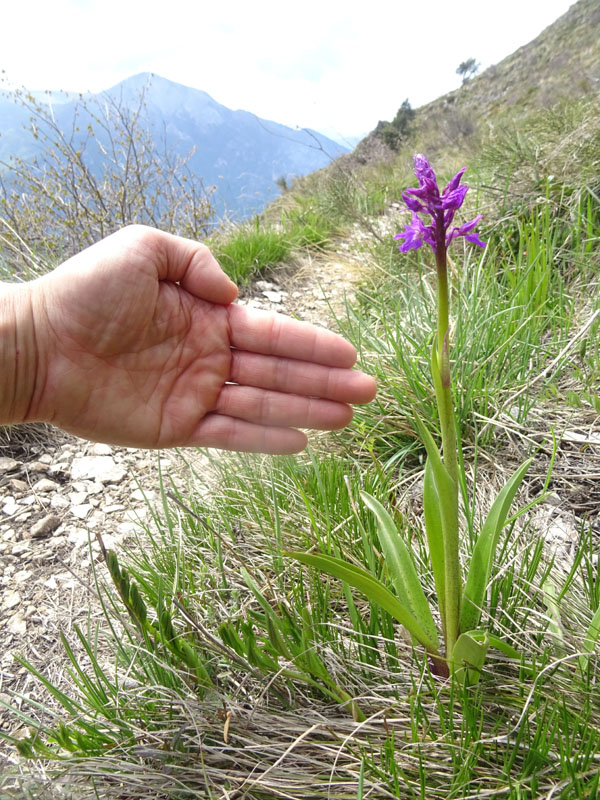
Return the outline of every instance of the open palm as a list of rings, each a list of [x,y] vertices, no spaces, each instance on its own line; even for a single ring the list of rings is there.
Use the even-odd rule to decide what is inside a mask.
[[[274,453],[297,452],[307,443],[301,427],[332,429],[348,424],[352,414],[349,403],[367,402],[375,395],[374,381],[351,368],[357,355],[351,345],[335,334],[276,314],[255,311],[231,304],[238,292],[206,249],[196,243],[137,226],[122,230],[75,257],[38,282],[33,298],[36,339],[41,350],[31,418],[44,419],[85,438],[129,446],[160,447],[195,445]]]

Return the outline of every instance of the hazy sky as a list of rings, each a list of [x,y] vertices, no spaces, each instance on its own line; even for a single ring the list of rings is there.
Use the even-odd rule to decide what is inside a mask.
[[[535,37],[569,8],[573,0],[422,0],[418,2],[403,0],[298,0],[289,3],[282,0],[143,0],[22,0],[3,4],[0,66],[9,82],[32,89],[56,89],[101,91],[138,72],[148,71],[207,92],[217,101],[233,109],[243,108],[260,116],[293,126],[311,127],[339,137],[365,134],[381,119],[391,119],[406,96],[415,108],[461,85],[455,69],[464,60],[473,56],[484,67],[499,61]]]

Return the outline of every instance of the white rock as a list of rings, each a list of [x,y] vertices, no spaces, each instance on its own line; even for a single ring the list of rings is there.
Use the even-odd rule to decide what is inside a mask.
[[[125,505],[116,503],[111,505],[103,506],[102,509],[104,513],[113,513],[125,510]]]
[[[20,463],[14,459],[6,457],[0,457],[0,473],[3,473],[11,471],[17,468]]]
[[[82,546],[87,545],[89,535],[87,529],[76,528],[70,531],[68,535],[68,541],[74,545],[76,549]]]
[[[54,576],[52,575],[49,579],[45,581],[43,585],[53,590],[57,588],[57,584]]]
[[[32,572],[26,569],[24,569],[17,572],[15,572],[11,579],[17,584],[25,583],[32,575]]]
[[[111,456],[81,456],[73,459],[71,467],[71,476],[73,480],[88,479],[104,483],[120,483],[126,476],[126,471],[122,466],[118,465]]]
[[[109,445],[102,443],[94,443],[89,449],[89,454],[99,456],[108,456],[112,455],[113,451]]]
[[[278,304],[282,302],[282,293],[274,291],[263,291],[263,294],[271,303]]]
[[[20,594],[16,591],[12,591],[5,596],[2,602],[2,609],[5,610],[10,609],[16,606],[21,602],[21,598]]]
[[[87,499],[88,493],[84,491],[75,491],[69,493],[69,500],[71,505],[76,506],[82,505]]]
[[[83,504],[75,505],[71,506],[70,510],[72,514],[76,517],[80,519],[85,519],[90,512],[92,508],[92,504],[86,503],[88,504]]]
[[[70,504],[68,499],[62,495],[58,494],[54,494],[51,498],[50,502],[50,506],[55,509],[61,510],[67,508]]]
[[[3,506],[2,507],[2,512],[7,515],[11,515],[16,514],[20,507],[13,496],[9,495],[5,497]]]
[[[149,502],[154,500],[156,497],[156,492],[153,490],[143,490],[139,488],[133,491],[130,496],[131,501]]]
[[[17,612],[11,619],[7,627],[9,632],[18,635],[22,635],[26,633],[27,628],[27,624],[21,612]]]
[[[117,527],[117,531],[120,535],[125,536],[135,533],[139,532],[139,525],[132,522],[121,522]]]

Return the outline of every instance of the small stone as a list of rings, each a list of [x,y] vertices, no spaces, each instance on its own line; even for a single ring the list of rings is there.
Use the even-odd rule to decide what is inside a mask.
[[[71,506],[70,510],[72,514],[76,517],[80,519],[85,519],[88,515],[92,509],[92,505],[88,503],[82,504]]]
[[[24,540],[17,543],[11,548],[11,555],[16,556],[20,555],[30,550],[30,544],[28,540]]]
[[[29,488],[28,483],[22,480],[16,478],[12,478],[8,483],[8,485],[12,491],[19,493],[26,492]]]
[[[127,473],[123,467],[117,464],[111,456],[81,456],[73,459],[71,467],[71,476],[74,480],[83,479],[89,479],[103,483],[120,483],[125,477]]]
[[[40,456],[38,460],[42,463],[50,465],[53,461],[53,457],[49,453],[45,453]]]
[[[48,474],[52,475],[61,476],[65,476],[69,468],[69,464],[66,462],[60,462],[52,465],[48,469]]]
[[[74,545],[76,549],[82,546],[87,545],[89,536],[87,529],[78,528],[70,531],[68,535],[68,541]]]
[[[0,457],[0,473],[4,473],[13,471],[20,466],[20,462],[14,459],[6,457]]]
[[[43,585],[47,587],[48,588],[53,590],[57,588],[56,578],[52,575],[49,579],[45,581]]]
[[[90,488],[95,485],[90,481],[73,481],[71,487],[73,492],[81,492],[88,493]]]
[[[117,527],[117,531],[121,536],[125,536],[139,532],[139,525],[132,522],[121,522]]]
[[[61,525],[61,520],[57,515],[49,514],[44,517],[36,523],[30,528],[29,535],[33,538],[42,538],[49,535]]]
[[[280,304],[282,301],[282,295],[280,292],[272,291],[263,291],[263,294],[269,302],[276,304]]]
[[[112,447],[106,444],[102,443],[94,443],[90,448],[88,452],[92,455],[101,456],[110,456],[113,452]]]
[[[32,572],[26,569],[24,569],[17,572],[11,577],[15,584],[20,584],[24,583],[32,576]]]
[[[120,511],[122,511],[126,508],[124,505],[120,504],[110,504],[112,505],[105,506],[104,505],[102,509],[104,513],[112,513]]]
[[[55,491],[59,489],[59,485],[55,482],[47,478],[42,478],[36,482],[33,486],[33,490],[39,493],[45,493]]]
[[[2,512],[7,515],[11,516],[16,513],[20,507],[13,496],[9,495],[4,498],[4,503],[2,507]]]
[[[131,493],[130,498],[132,501],[147,502],[154,500],[156,496],[156,492],[153,490],[146,490],[144,491],[138,488]]]
[[[21,600],[20,594],[16,591],[13,591],[5,596],[1,606],[3,610],[7,610],[15,607],[20,604]]]
[[[67,508],[70,504],[69,500],[62,495],[58,494],[54,494],[51,498],[50,502],[50,506],[55,509],[60,510]]]
[[[38,460],[27,463],[26,466],[28,472],[47,472],[49,469],[49,465],[39,460]]]
[[[72,506],[76,506],[81,505],[87,501],[88,493],[84,491],[75,491],[70,493],[69,494],[69,500]]]
[[[16,635],[25,635],[27,628],[27,624],[21,612],[17,612],[10,620],[8,626],[8,631]]]

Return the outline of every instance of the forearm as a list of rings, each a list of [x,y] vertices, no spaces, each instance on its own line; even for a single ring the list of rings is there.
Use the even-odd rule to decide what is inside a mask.
[[[38,378],[39,357],[33,306],[33,294],[30,284],[0,283],[0,424],[4,425],[21,423],[35,419],[36,389]]]

